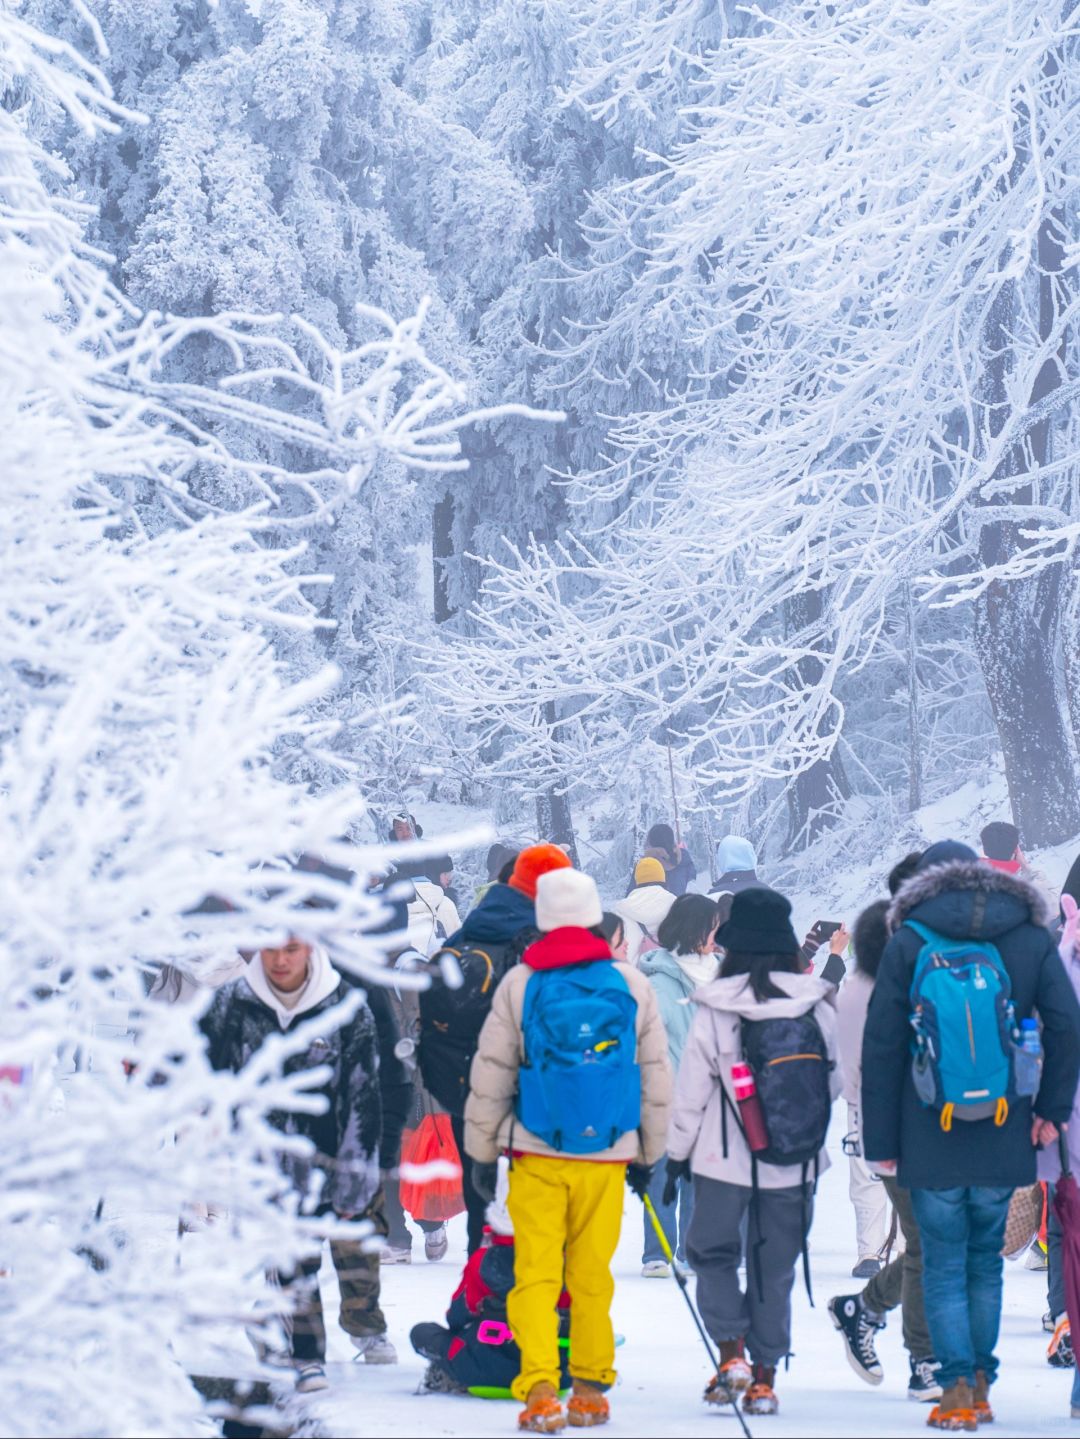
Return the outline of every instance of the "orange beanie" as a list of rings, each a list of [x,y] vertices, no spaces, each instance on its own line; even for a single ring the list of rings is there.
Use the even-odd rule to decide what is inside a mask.
[[[508,884],[535,901],[538,880],[544,874],[557,869],[573,867],[570,859],[562,849],[552,844],[538,844],[522,851],[518,856]]]

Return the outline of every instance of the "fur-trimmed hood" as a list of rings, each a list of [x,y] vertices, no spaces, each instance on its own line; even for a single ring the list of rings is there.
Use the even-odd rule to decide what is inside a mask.
[[[1037,888],[1025,879],[998,870],[981,861],[962,861],[934,865],[918,871],[901,887],[889,910],[888,923],[893,932],[909,918],[915,918],[950,938],[993,939],[1025,923],[1045,926],[1051,918],[1046,902]]]

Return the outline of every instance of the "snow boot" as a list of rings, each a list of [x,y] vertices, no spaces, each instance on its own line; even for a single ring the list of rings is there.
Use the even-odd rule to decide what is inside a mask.
[[[1067,1316],[1062,1318],[1056,1326],[1047,1350],[1047,1362],[1051,1367],[1062,1368],[1073,1368],[1075,1364],[1070,1322]]]
[[[557,1391],[550,1383],[542,1382],[533,1386],[528,1396],[525,1409],[519,1414],[518,1428],[523,1431],[542,1433],[559,1433],[565,1428],[566,1418]]]
[[[353,1360],[358,1361],[362,1360],[368,1365],[392,1365],[398,1362],[397,1352],[384,1331],[383,1333],[364,1336],[349,1336],[357,1352]]]
[[[941,1397],[942,1389],[937,1377],[939,1366],[935,1358],[929,1357],[918,1359],[911,1357],[910,1362],[911,1373],[908,1390],[908,1398],[920,1402],[933,1402]]]
[[[977,1424],[993,1423],[995,1417],[989,1401],[990,1385],[985,1371],[977,1371],[974,1392],[974,1404]]]
[[[328,1388],[329,1384],[323,1364],[314,1362],[304,1364],[298,1369],[295,1384],[296,1392],[301,1393],[310,1393],[324,1390]]]
[[[743,1397],[742,1406],[744,1413],[758,1415],[776,1415],[778,1411],[778,1400],[774,1389],[775,1375],[775,1366],[767,1366],[755,1363],[753,1367],[753,1381]]]
[[[834,1326],[842,1335],[849,1364],[859,1377],[872,1386],[880,1385],[884,1379],[883,1370],[875,1351],[874,1340],[876,1331],[886,1326],[882,1317],[866,1308],[859,1294],[830,1298],[827,1307]]]
[[[704,1398],[707,1403],[718,1405],[726,1405],[735,1401],[738,1395],[749,1388],[753,1380],[752,1370],[745,1357],[743,1340],[720,1341],[719,1349],[720,1365],[717,1373],[706,1387]]]
[[[437,1228],[426,1233],[424,1239],[425,1258],[430,1262],[438,1262],[444,1258],[448,1249],[448,1238],[446,1225],[442,1224]]]
[[[946,1431],[957,1431],[974,1432],[978,1426],[974,1393],[967,1379],[960,1379],[943,1391],[940,1401],[932,1410],[927,1421],[928,1427]]]
[[[610,1418],[609,1403],[602,1389],[595,1385],[578,1379],[573,1379],[573,1390],[567,1406],[567,1420],[572,1427],[593,1427],[607,1423]]]

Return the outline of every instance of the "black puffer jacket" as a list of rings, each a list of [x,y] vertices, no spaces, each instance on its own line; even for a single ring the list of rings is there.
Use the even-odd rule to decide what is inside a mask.
[[[360,1214],[376,1195],[380,1181],[379,1148],[382,1127],[377,1032],[371,1009],[365,1003],[335,1032],[314,1037],[304,1051],[287,1059],[282,1068],[285,1074],[328,1065],[332,1072],[330,1080],[318,1091],[328,1099],[328,1110],[320,1115],[274,1112],[269,1120],[284,1133],[310,1138],[317,1152],[313,1163],[291,1154],[281,1155],[282,1169],[299,1193],[309,1192],[315,1167],[327,1172],[319,1207],[343,1214]],[[221,987],[200,1023],[208,1039],[208,1058],[215,1069],[240,1072],[270,1036],[283,1033],[277,1014],[254,991],[245,976]],[[342,979],[330,994],[295,1019],[291,1033],[345,1001],[353,989]]]
[[[977,862],[951,862],[918,871],[899,891],[888,917],[893,934],[883,956],[869,1008],[862,1050],[862,1129],[864,1153],[868,1161],[899,1159],[899,1182],[906,1188],[999,1187],[1027,1185],[1036,1179],[1036,1155],[1030,1141],[1032,1101],[1014,1100],[1006,1124],[997,1128],[992,1120],[954,1123],[950,1132],[942,1132],[937,1112],[919,1103],[911,1075],[910,989],[922,939],[903,922],[914,918],[946,937],[990,941],[997,946],[1009,976],[1018,1021],[1037,1012],[1043,1026],[1044,1068],[1034,1113],[1057,1124],[1070,1119],[1080,1066],[1080,1010],[1046,924],[1047,916],[1041,895],[1027,882]]]

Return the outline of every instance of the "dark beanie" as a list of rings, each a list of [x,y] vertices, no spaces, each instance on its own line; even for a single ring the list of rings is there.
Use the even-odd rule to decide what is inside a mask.
[[[978,857],[971,848],[959,842],[948,840],[944,840],[931,845],[922,855],[917,868],[918,873],[931,867],[953,863],[978,863]]]
[[[672,828],[669,824],[661,822],[653,825],[649,830],[646,837],[646,847],[654,847],[663,848],[673,855],[676,848],[675,836]]]
[[[741,890],[733,896],[729,920],[717,931],[716,942],[729,952],[775,954],[798,953],[800,946],[791,923],[791,905],[787,898],[775,890],[762,886]]]

